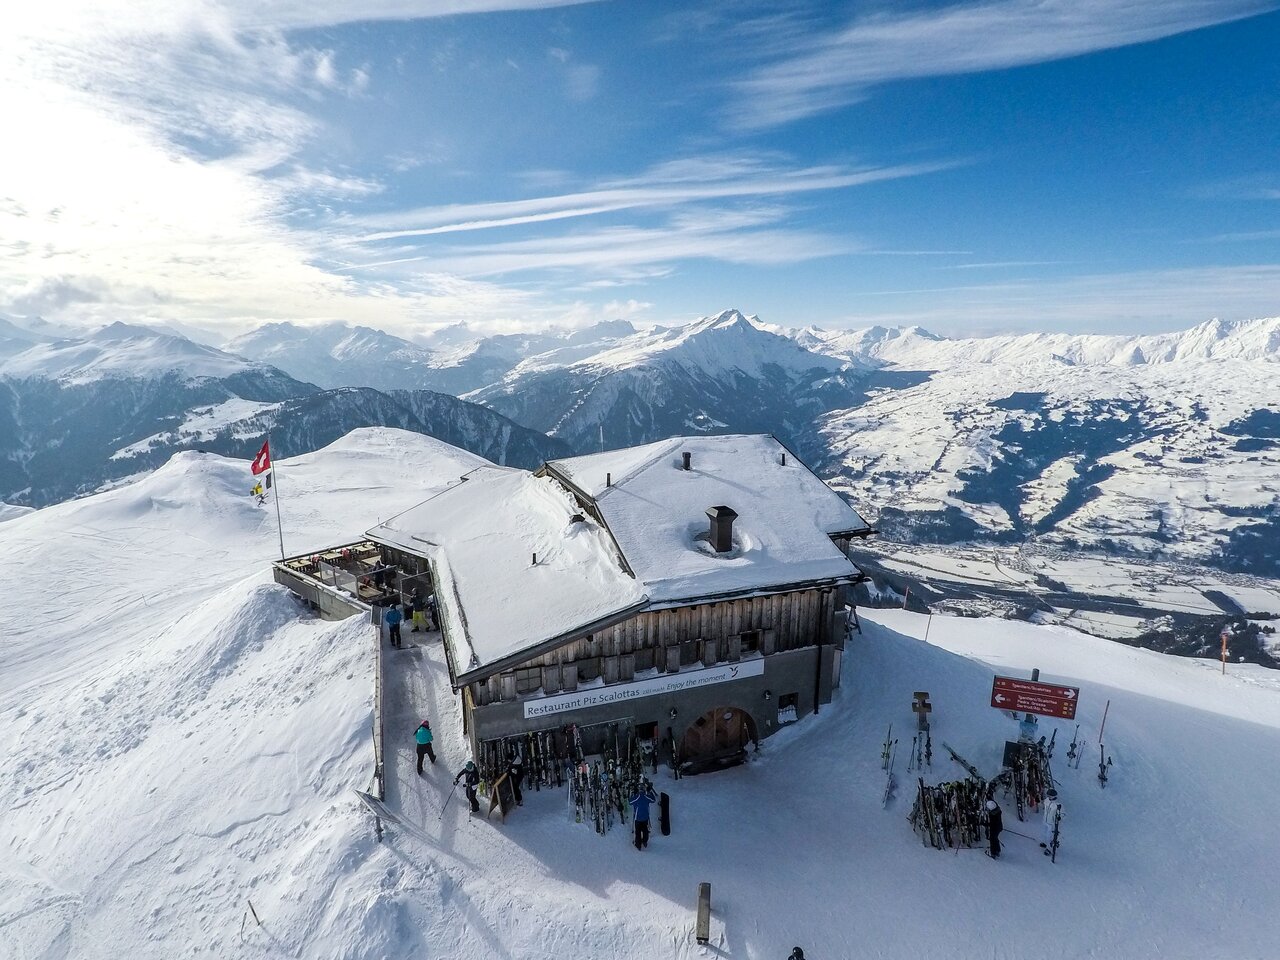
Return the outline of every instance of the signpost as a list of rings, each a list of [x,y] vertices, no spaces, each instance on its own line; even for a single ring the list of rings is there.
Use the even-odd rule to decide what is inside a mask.
[[[1014,678],[995,676],[993,683],[990,706],[1006,711],[1021,711],[1033,714],[1070,720],[1075,718],[1079,688],[1037,682]]]

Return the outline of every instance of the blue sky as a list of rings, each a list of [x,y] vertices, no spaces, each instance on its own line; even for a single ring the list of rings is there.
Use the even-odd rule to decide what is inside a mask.
[[[259,5],[248,0],[61,0],[21,15],[16,32],[0,41],[0,125],[22,149],[0,158],[0,312],[71,322],[176,320],[233,332],[263,320],[352,320],[410,334],[459,320],[492,330],[583,324],[623,315],[640,323],[682,320],[734,306],[786,325],[920,324],[945,335],[1038,330],[1146,332],[1280,312],[1278,4],[1231,0],[995,0],[985,3],[556,3],[552,0],[372,0],[356,13],[334,0]]]

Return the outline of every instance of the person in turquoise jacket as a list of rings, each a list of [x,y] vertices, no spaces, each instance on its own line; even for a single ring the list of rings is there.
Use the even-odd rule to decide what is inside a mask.
[[[417,772],[420,776],[424,774],[423,763],[424,756],[428,757],[433,765],[437,762],[433,747],[433,735],[428,720],[423,720],[415,733],[417,757]]]

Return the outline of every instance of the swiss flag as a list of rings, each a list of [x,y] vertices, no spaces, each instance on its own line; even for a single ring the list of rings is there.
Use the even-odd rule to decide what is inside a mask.
[[[271,469],[271,461],[269,447],[269,441],[265,441],[262,447],[254,459],[251,465],[252,474],[255,476],[259,475]]]

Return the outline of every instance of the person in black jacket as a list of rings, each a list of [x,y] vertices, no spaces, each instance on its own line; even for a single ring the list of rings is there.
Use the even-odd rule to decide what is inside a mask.
[[[522,806],[523,801],[521,788],[524,774],[522,758],[517,751],[512,758],[507,767],[508,780],[512,787],[513,793],[518,806]]]
[[[999,836],[1002,831],[1002,811],[994,799],[988,799],[986,803],[988,835],[990,843],[989,855],[995,859],[999,859],[1001,848]]]
[[[474,761],[469,760],[463,769],[456,774],[454,780],[455,785],[463,778],[465,793],[471,805],[471,812],[479,812],[480,808],[477,797],[477,789],[480,779],[479,772]]]

